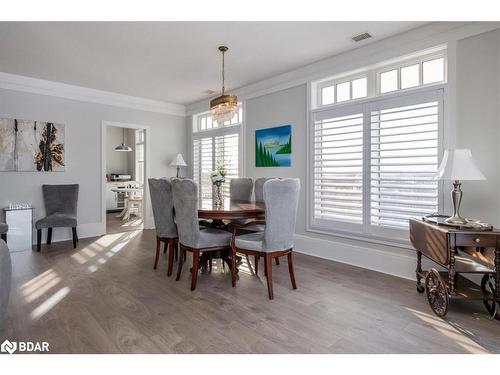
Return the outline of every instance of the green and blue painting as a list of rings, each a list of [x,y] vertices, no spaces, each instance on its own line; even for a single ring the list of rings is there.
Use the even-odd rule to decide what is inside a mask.
[[[256,130],[255,137],[255,147],[256,167],[286,167],[291,166],[292,140],[291,124],[278,127]]]

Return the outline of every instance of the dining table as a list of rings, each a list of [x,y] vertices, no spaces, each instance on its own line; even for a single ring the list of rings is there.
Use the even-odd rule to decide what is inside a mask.
[[[145,190],[141,187],[119,187],[111,189],[112,192],[121,193],[125,193],[128,195],[143,194],[143,190]],[[117,218],[121,217],[125,218],[127,213],[128,208],[126,204],[125,205],[122,211],[116,216]]]
[[[198,217],[203,220],[204,225],[214,228],[227,230],[230,226],[231,221],[236,221],[258,219],[262,220],[265,213],[265,207],[264,203],[257,202],[237,201],[227,198],[223,200],[221,205],[216,205],[214,201],[210,199],[201,199],[199,202]],[[210,267],[212,258],[218,259],[222,259],[223,263],[227,263],[230,268],[231,266],[229,251],[216,251],[203,254],[200,263],[200,268],[206,268],[207,263]],[[237,262],[241,262],[241,257],[238,256]]]

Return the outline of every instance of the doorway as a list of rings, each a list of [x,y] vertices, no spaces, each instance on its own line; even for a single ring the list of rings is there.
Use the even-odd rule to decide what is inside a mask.
[[[149,130],[148,126],[103,121],[102,128],[102,170],[104,177],[102,191],[102,217],[103,233],[107,234],[141,230],[147,221],[148,211],[147,187],[148,167],[148,150]]]

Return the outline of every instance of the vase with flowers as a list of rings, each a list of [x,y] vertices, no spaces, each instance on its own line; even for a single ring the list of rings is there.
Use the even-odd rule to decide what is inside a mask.
[[[227,171],[223,162],[218,162],[214,171],[210,175],[211,180],[214,187],[214,197],[213,201],[215,207],[222,207],[222,185],[225,183],[226,179],[225,179]]]

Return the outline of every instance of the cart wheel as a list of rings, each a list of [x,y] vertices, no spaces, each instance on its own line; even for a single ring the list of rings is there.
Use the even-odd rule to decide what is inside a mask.
[[[435,314],[440,317],[444,317],[448,313],[449,298],[447,288],[443,280],[436,269],[431,268],[427,273],[425,280],[425,289],[429,305]]]
[[[495,294],[496,290],[495,285],[495,276],[492,274],[484,274],[481,283],[481,289],[484,294]],[[500,303],[492,300],[483,300],[483,303],[487,310],[490,315],[495,319],[500,320]]]

